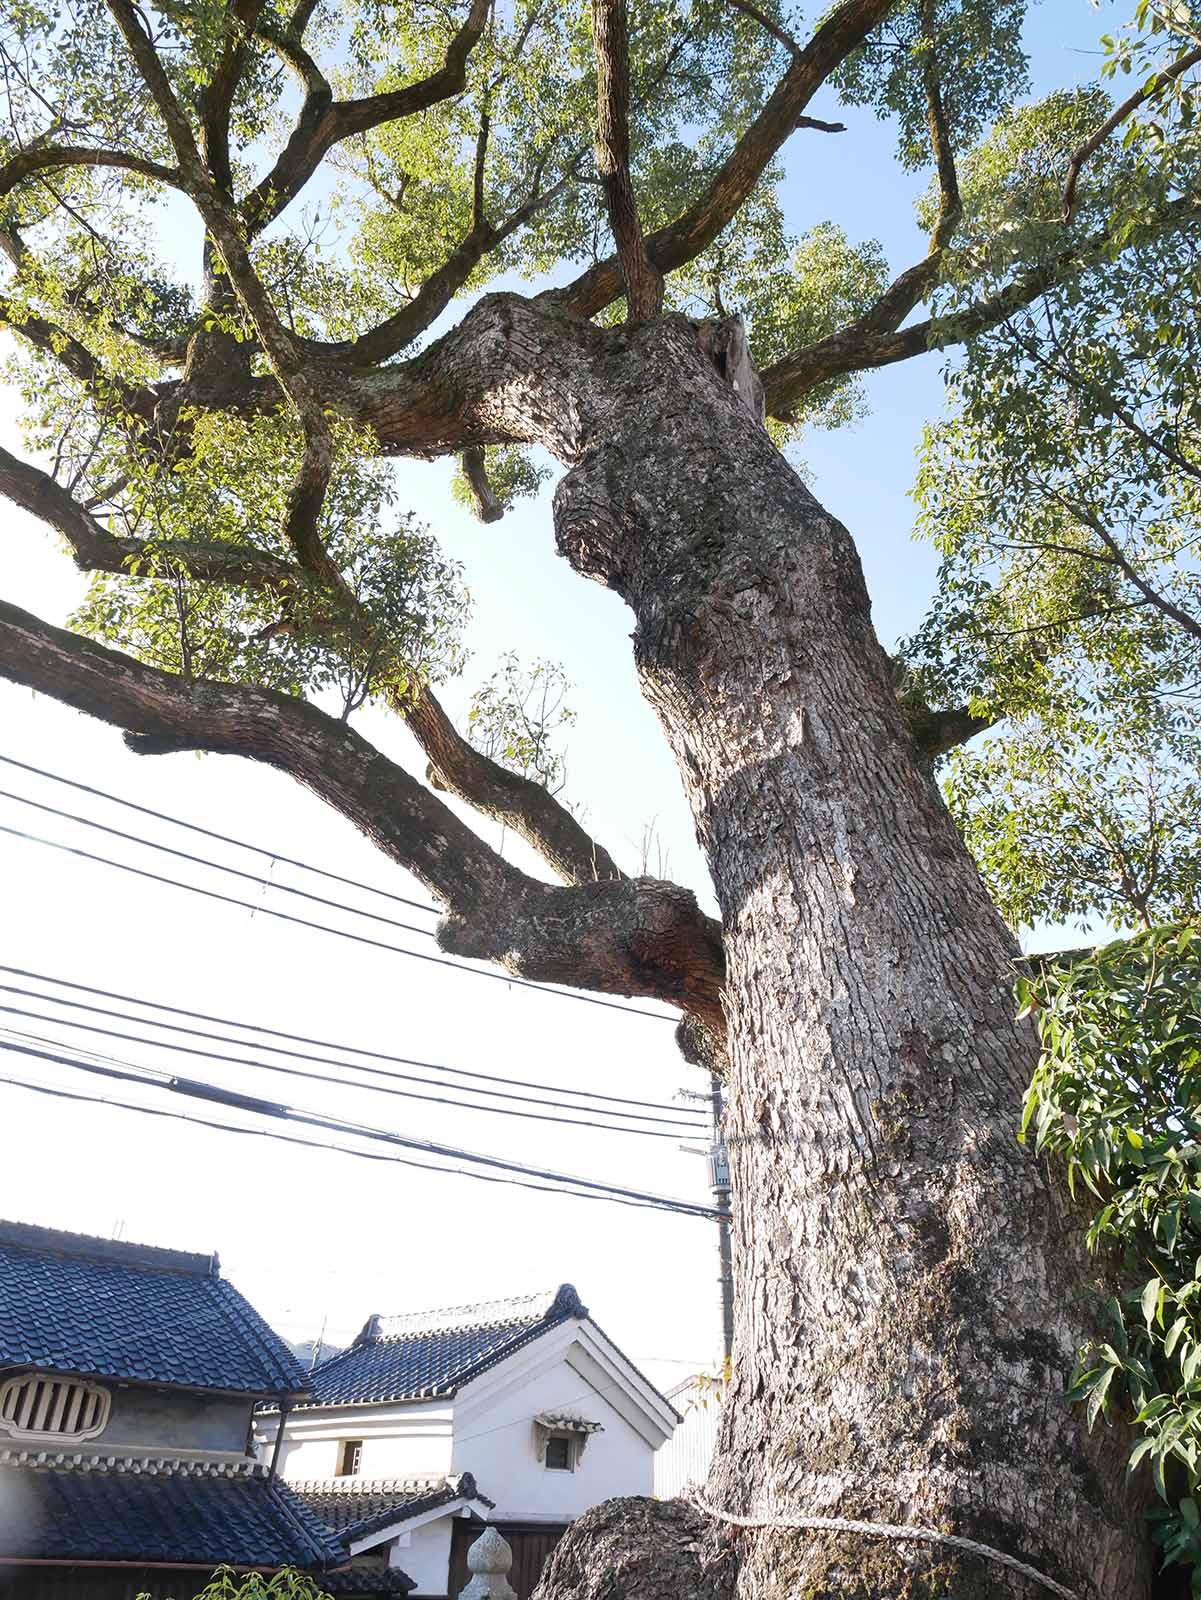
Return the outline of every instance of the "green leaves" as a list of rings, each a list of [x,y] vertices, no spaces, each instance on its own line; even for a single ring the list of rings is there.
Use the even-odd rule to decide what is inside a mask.
[[[473,694],[467,718],[467,738],[480,751],[509,769],[538,783],[557,796],[567,781],[567,764],[558,742],[575,721],[576,714],[565,702],[571,686],[560,664],[538,660],[524,667],[512,651],[503,657],[498,670]]]
[[[363,453],[363,442],[343,425],[335,430],[340,457],[323,506],[320,534],[343,575],[347,593],[339,598],[314,582],[248,582],[237,573],[228,584],[194,580],[172,548],[197,539],[232,552],[247,548],[291,562],[295,557],[283,538],[287,497],[299,463],[301,443],[294,425],[283,413],[250,423],[221,413],[185,417],[190,447],[167,469],[155,463],[131,470],[120,490],[118,515],[121,531],[147,542],[144,552],[129,563],[128,575],[98,574],[72,622],[83,632],[121,645],[154,665],[188,676],[262,684],[296,695],[332,693],[344,716],[374,697],[400,704],[423,681],[436,681],[460,670],[460,636],[469,605],[459,572],[411,515],[396,512],[389,473]]]
[[[958,150],[969,148],[985,127],[1026,87],[1026,59],[1020,45],[1027,0],[941,0],[930,7],[933,17],[933,39],[922,36],[920,0],[902,0],[860,50],[854,52],[834,78],[845,103],[871,106],[881,118],[892,117],[898,125],[900,160],[913,170],[931,162],[922,58],[928,53],[935,61],[953,143]]]
[[[1026,1102],[1021,1137],[1036,1129],[1036,1149],[1062,1158],[1070,1184],[1096,1198],[1087,1241],[1120,1265],[1125,1287],[1109,1300],[1096,1341],[1081,1352],[1066,1398],[1085,1405],[1088,1425],[1119,1415],[1139,1430],[1128,1470],[1148,1466],[1162,1505],[1153,1534],[1165,1560],[1191,1566],[1201,1582],[1201,1527],[1196,1496],[1201,1489],[1201,944],[1196,926],[1156,929],[1128,941],[1115,942],[1079,959],[1048,962],[1018,984],[1019,1002],[1037,1018],[1043,1053]]]

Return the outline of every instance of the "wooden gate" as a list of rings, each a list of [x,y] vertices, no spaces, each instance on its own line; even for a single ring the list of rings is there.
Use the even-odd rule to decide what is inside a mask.
[[[545,1562],[567,1528],[567,1524],[498,1523],[493,1524],[513,1550],[513,1564],[509,1578],[519,1600],[529,1600],[539,1580]],[[449,1594],[450,1600],[456,1600],[470,1576],[466,1562],[467,1550],[483,1530],[483,1524],[475,1520],[455,1519],[451,1542]]]

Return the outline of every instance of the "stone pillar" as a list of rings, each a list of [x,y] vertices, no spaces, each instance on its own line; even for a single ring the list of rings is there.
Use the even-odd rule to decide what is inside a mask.
[[[517,1600],[516,1594],[507,1577],[513,1562],[511,1546],[490,1524],[468,1550],[466,1560],[471,1577],[460,1593],[460,1600]]]

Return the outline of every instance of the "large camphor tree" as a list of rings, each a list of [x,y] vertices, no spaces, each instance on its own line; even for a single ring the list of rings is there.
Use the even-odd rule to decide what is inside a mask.
[[[1014,1137],[1038,1045],[1012,1001],[1014,945],[934,780],[937,762],[1008,715],[1018,742],[961,756],[951,792],[1009,915],[1155,907],[1163,853],[1136,884],[1064,789],[1057,750],[1082,784],[1116,761],[1115,837],[1126,849],[1146,750],[1163,783],[1185,784],[1196,467],[1197,196],[1192,88],[1201,39],[1181,0],[1142,5],[1109,52],[1116,83],[1025,102],[1021,0],[848,0],[804,17],[766,0],[227,0],[7,0],[0,23],[0,239],[9,265],[1,297],[33,458],[0,451],[0,490],[59,534],[93,584],[69,631],[0,602],[0,674],[117,725],[134,750],[231,752],[281,768],[324,798],[439,898],[441,947],[529,978],[678,1005],[684,1054],[726,1078],[735,1203],[736,1345],[705,1510],[618,1503],[581,1523],[544,1580],[551,1594],[1028,1598],[1048,1590],[987,1552],[1018,1558],[1082,1599],[1145,1596],[1152,1566],[1124,1429],[1086,1426],[1062,1396],[1077,1351],[1098,1329],[1098,1268],[1061,1186]],[[505,710],[504,683],[478,704],[487,739],[454,727],[433,689],[456,666],[459,578],[411,516],[393,510],[387,458],[451,456],[483,521],[493,521],[555,461],[554,532],[562,557],[629,605],[638,678],[674,753],[721,909],[720,924],[672,882],[625,876],[548,783],[542,730]],[[789,436],[857,412],[857,375],[941,349],[966,350],[949,419],[928,438],[918,491],[948,564],[931,620],[902,661],[880,647],[854,541],[788,464]],[[775,190],[839,134],[838,116],[891,118],[903,170],[930,169],[924,255],[895,274],[829,222],[789,240]],[[1018,872],[1022,827],[1041,814],[1110,889],[1059,895]],[[429,762],[424,783],[366,743],[349,719],[367,699],[403,718]],[[516,868],[438,795],[504,824],[546,863],[541,877]],[[987,1548],[786,1525],[808,1516],[932,1528]],[[168,242],[188,214],[199,221],[196,263],[171,258]],[[310,196],[338,220],[333,249],[314,235]]]

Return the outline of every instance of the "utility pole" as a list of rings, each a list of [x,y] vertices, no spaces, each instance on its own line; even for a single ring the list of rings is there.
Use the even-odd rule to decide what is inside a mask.
[[[708,1101],[712,1120],[710,1147],[707,1152],[693,1145],[680,1145],[681,1149],[693,1154],[707,1154],[710,1168],[710,1187],[718,1214],[719,1281],[724,1360],[728,1362],[732,1356],[733,1334],[733,1284],[731,1228],[731,1185],[728,1156],[721,1129],[724,1101],[721,1078],[714,1074],[710,1078],[710,1091],[707,1095],[688,1090],[678,1091],[683,1098]]]
[[[722,1119],[724,1104],[721,1079],[714,1073],[711,1077],[712,1141],[710,1153],[711,1186],[716,1208],[720,1214],[718,1225],[721,1305],[723,1338],[723,1356],[726,1363],[731,1360],[733,1341],[733,1289],[731,1223],[731,1185],[728,1155],[722,1132]]]

